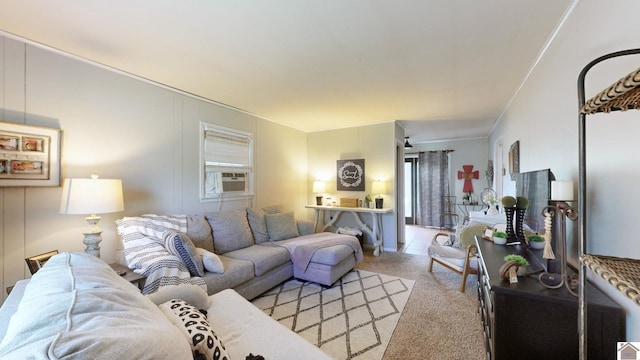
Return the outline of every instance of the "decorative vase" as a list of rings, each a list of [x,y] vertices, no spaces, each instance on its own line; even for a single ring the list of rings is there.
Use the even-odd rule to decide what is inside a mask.
[[[493,240],[494,244],[499,245],[505,245],[507,241],[507,239],[502,237],[495,237],[494,235]]]
[[[529,241],[529,247],[533,249],[544,249],[545,244],[544,240],[543,242],[532,241]]]
[[[518,240],[515,232],[514,231],[513,223],[515,208],[505,207],[504,210],[506,218],[506,227],[507,239],[510,241]]]
[[[516,236],[517,240],[521,242],[521,244],[525,244],[526,238],[524,232],[524,227],[523,223],[526,210],[526,208],[517,208],[515,209],[516,221]]]

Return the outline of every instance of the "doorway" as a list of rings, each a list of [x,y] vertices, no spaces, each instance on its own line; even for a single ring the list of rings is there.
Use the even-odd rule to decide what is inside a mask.
[[[405,224],[410,225],[416,224],[417,211],[418,205],[417,187],[418,177],[418,160],[416,156],[405,157],[404,164],[404,202]]]

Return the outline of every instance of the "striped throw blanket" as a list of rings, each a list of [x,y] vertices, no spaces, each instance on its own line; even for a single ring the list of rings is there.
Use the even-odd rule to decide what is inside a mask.
[[[163,216],[150,214],[137,217],[125,217],[116,221],[117,231],[123,242],[123,250],[128,267],[137,273],[146,277],[143,294],[153,293],[163,286],[183,284],[193,284],[201,286],[206,291],[206,284],[203,278],[192,277],[184,262],[177,256],[170,254],[164,246],[163,235],[165,231],[172,230],[183,233],[187,233],[187,220],[185,215],[169,216]]]

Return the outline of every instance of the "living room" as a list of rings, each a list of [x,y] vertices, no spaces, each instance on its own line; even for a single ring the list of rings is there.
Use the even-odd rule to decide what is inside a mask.
[[[199,214],[254,205],[284,204],[300,218],[313,219],[313,212],[304,206],[316,201],[311,185],[316,178],[330,181],[337,160],[358,158],[366,160],[367,194],[373,180],[381,179],[387,182],[386,206],[397,208],[401,200],[397,187],[398,148],[402,148],[406,132],[394,118],[385,123],[308,133],[264,119],[243,111],[201,98],[68,55],[60,51],[5,33],[0,38],[0,119],[7,122],[62,129],[62,177],[86,177],[95,172],[102,178],[120,178],[124,184],[125,212],[102,215],[102,258],[109,263],[116,259],[116,236],[113,221],[123,216],[147,213],[176,214]],[[520,145],[520,172],[551,168],[557,179],[578,181],[578,114],[576,94],[576,79],[582,67],[595,58],[609,52],[636,47],[639,26],[631,16],[640,9],[640,4],[627,0],[605,3],[593,0],[575,1],[549,43],[487,136],[482,160],[472,164],[481,171],[500,149],[506,167],[509,146],[518,140]],[[605,237],[606,241],[591,240],[588,246],[597,252],[640,259],[640,249],[633,243],[634,219],[640,196],[633,188],[639,165],[635,155],[636,112],[611,115],[613,121],[599,114],[589,129],[590,163],[596,175],[590,182],[590,195],[597,199],[590,206],[589,230],[592,239]],[[60,187],[0,187],[1,259],[0,278],[3,289],[29,276],[24,258],[52,250],[82,251],[82,217],[59,214]],[[199,126],[202,121],[254,134],[255,143],[254,174],[256,196],[251,200],[205,203],[199,202]],[[594,71],[596,80],[588,84],[587,95],[591,96],[637,67],[637,57],[628,57],[605,64]],[[633,302],[611,289],[606,292],[625,309],[628,340],[640,340],[640,310]],[[383,216],[384,249],[391,252],[402,235],[402,224],[395,213]],[[578,243],[575,224],[570,224],[568,244],[570,263],[576,264]],[[515,187],[507,172],[501,179],[505,196]],[[343,197],[363,197],[361,192],[332,192]],[[449,144],[435,142],[424,146],[431,149]],[[602,280],[592,277],[601,288],[608,289]]]

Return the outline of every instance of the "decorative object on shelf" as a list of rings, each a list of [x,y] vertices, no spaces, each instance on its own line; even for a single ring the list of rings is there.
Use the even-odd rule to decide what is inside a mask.
[[[511,179],[511,180],[515,181],[517,176],[515,175],[519,173],[519,141],[515,141],[510,147],[509,154],[509,171]]]
[[[372,193],[376,194],[375,201],[375,206],[378,210],[383,208],[383,199],[381,195],[386,194],[387,190],[386,186],[386,182],[379,180],[378,181],[374,181],[372,184]]]
[[[497,231],[493,233],[493,242],[498,245],[505,245],[507,241],[507,233],[499,231]]]
[[[544,222],[544,226],[545,230],[544,235],[545,243],[543,255],[544,259],[552,260],[556,259],[551,243],[552,239],[552,214],[547,211],[543,211],[543,215],[545,219]]]
[[[473,171],[473,165],[463,165],[463,171],[458,171],[457,177],[464,180],[463,191],[465,193],[472,193],[473,189],[472,180],[475,179],[479,179],[479,171]]]
[[[560,274],[544,272],[539,275],[539,280],[542,285],[548,288],[555,289],[565,286],[572,295],[578,296],[576,289],[578,285],[578,278],[575,276],[567,276],[566,231],[566,221],[565,217],[573,221],[578,220],[578,214],[576,209],[566,203],[573,201],[573,181],[551,181],[551,201],[555,202],[555,205],[546,206],[543,210],[544,217],[552,217],[555,215],[559,215],[560,235],[556,248],[560,262]],[[545,230],[547,226],[545,220]],[[545,231],[550,233],[550,229]]]
[[[325,182],[323,181],[314,181],[312,189],[312,192],[316,193],[316,205],[322,205],[323,194],[326,190]]]
[[[542,236],[535,234],[533,235],[529,235],[527,239],[528,239],[528,243],[530,248],[539,250],[544,249],[545,245],[545,238]]]
[[[60,156],[61,130],[0,121],[0,187],[25,186],[60,186]]]
[[[35,274],[39,269],[43,267],[48,260],[54,255],[58,254],[58,250],[54,250],[49,252],[30,257],[25,259],[26,262],[31,274]]]
[[[516,201],[517,201],[515,197],[511,196],[503,196],[502,199],[503,208],[505,213],[506,219],[506,231],[507,237],[509,241],[513,241],[517,239],[513,226],[513,221],[515,210]]]
[[[489,226],[487,226],[483,232],[482,237],[483,239],[491,241],[494,241],[493,236],[495,230],[493,227]]]
[[[496,192],[490,188],[484,188],[480,195],[480,201],[488,208],[484,211],[486,215],[494,215],[498,213],[498,209],[497,205],[498,201]]]
[[[354,198],[340,198],[340,207],[358,207],[358,199]]]
[[[526,211],[528,204],[528,198],[519,195],[516,199],[516,236],[519,241],[523,244],[527,241],[524,233],[524,219]]]
[[[354,160],[337,160],[337,191],[365,191],[365,159],[356,159]]]
[[[85,252],[100,258],[100,249],[99,244],[102,240],[101,235],[102,231],[98,225],[100,218],[97,214],[120,212],[124,210],[122,187],[121,179],[99,179],[97,175],[92,175],[91,179],[85,178],[69,178],[64,180],[60,209],[60,214],[92,214],[85,218],[90,227],[84,233],[84,238],[83,243],[86,245]]]
[[[365,200],[365,207],[368,208],[373,208],[373,201],[371,195],[366,195]]]
[[[504,257],[505,264],[510,262],[513,261],[517,263],[519,267],[517,270],[517,274],[518,276],[522,276],[526,275],[526,267],[530,265],[530,264],[526,258],[521,255],[515,254],[511,254]]]

